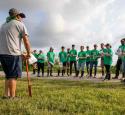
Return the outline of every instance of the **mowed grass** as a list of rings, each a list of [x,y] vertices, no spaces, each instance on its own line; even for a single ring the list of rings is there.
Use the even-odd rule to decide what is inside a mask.
[[[2,99],[3,93],[4,79],[0,77],[0,115],[125,115],[125,84],[119,83],[104,82],[100,83],[96,83],[88,81],[74,81],[62,80],[42,79],[32,78],[32,89],[33,97],[28,97],[27,88],[27,82],[26,78],[25,78],[18,80],[17,91],[17,96],[21,97],[19,98],[21,99],[13,99],[15,100],[9,99]]]

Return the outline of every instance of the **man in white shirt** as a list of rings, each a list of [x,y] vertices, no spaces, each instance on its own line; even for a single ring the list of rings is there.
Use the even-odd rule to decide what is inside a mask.
[[[0,61],[2,65],[5,75],[6,79],[5,80],[5,97],[8,98],[8,97],[13,98],[15,97],[16,89],[16,82],[17,78],[21,76],[22,72],[22,68],[21,66],[22,62],[21,46],[21,41],[23,40],[25,48],[27,52],[27,54],[26,58],[29,58],[30,56],[31,49],[30,48],[30,43],[28,38],[28,34],[27,30],[25,26],[22,22],[22,18],[25,18],[25,14],[19,12],[17,9],[13,8],[9,10],[9,16],[6,21],[2,26],[0,29]]]

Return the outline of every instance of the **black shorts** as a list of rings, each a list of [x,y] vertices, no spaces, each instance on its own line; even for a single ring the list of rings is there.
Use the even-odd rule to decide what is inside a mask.
[[[13,79],[11,78],[18,79],[16,78],[21,77],[22,73],[22,60],[21,56],[17,56],[7,55],[0,55],[0,61],[4,72],[6,76],[6,79]]]

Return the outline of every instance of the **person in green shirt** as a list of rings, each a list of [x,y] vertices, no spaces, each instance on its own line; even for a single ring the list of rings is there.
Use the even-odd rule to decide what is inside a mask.
[[[37,60],[38,72],[38,77],[40,77],[40,68],[42,71],[42,77],[44,77],[44,68],[45,56],[42,51],[43,50],[40,50],[38,55],[37,58],[38,62]]]
[[[104,80],[108,79],[109,81],[111,78],[111,74],[110,69],[112,64],[112,60],[113,52],[111,48],[111,45],[110,44],[106,44],[106,51],[107,52],[103,53],[104,57],[104,64],[106,71],[106,75],[104,79]]]
[[[95,49],[91,50],[90,58],[91,56],[90,67],[90,77],[92,77],[92,76],[93,66],[94,68],[94,78],[96,78],[97,68],[99,55],[99,51],[97,49],[97,45],[95,43],[94,48]]]
[[[32,64],[33,70],[33,74],[35,74],[37,69],[37,63],[36,62]],[[37,54],[38,56],[37,51],[38,50],[34,50],[33,53],[34,56],[37,60]]]
[[[55,62],[55,53],[52,51],[54,50],[51,46],[50,49],[48,53],[47,54],[48,67],[47,72],[47,76],[50,76],[48,75],[53,76],[52,74],[52,70]]]
[[[122,63],[122,79],[121,80],[125,82],[125,45],[124,45],[121,49],[121,52],[119,56],[121,57]],[[125,44],[125,38],[123,39],[124,43]]]
[[[101,70],[102,74],[102,77],[103,79],[105,74],[104,69],[104,60],[103,53],[107,52],[106,51],[106,49],[104,43],[102,43],[100,44],[101,48],[100,53],[99,51],[101,58],[101,68],[102,72]]]
[[[84,68],[86,61],[86,52],[84,50],[84,46],[81,46],[80,49],[81,50],[78,54],[78,65],[77,72],[76,76],[78,77],[79,75],[80,67],[82,69],[81,73],[81,77],[80,77],[81,79],[84,75]]]
[[[76,75],[77,69],[76,65],[77,63],[76,59],[77,55],[77,51],[75,49],[75,45],[72,45],[72,49],[70,51],[70,75],[72,75],[72,67],[74,63],[75,73]]]
[[[67,57],[67,53],[63,50],[65,50],[65,47],[63,45],[61,48],[62,51],[58,53],[60,54],[58,55],[59,57],[59,61],[62,65],[63,66],[62,69],[62,76],[65,74],[66,68]],[[58,76],[60,72],[58,70]]]
[[[68,48],[67,51],[67,61],[66,62],[67,74],[69,76],[70,64],[70,48]]]
[[[125,45],[124,40],[125,39],[121,39],[121,45],[119,46],[117,52],[116,50],[116,55],[118,55],[118,57],[117,62],[115,68],[116,66],[115,73],[115,77],[112,79],[118,79],[119,74],[121,69],[122,61],[121,56],[118,54],[121,52]]]
[[[89,76],[90,70],[90,58],[91,50],[89,50],[89,46],[86,46],[86,50],[87,48],[86,53],[86,58],[87,56],[86,61],[86,66],[87,72],[87,76]]]

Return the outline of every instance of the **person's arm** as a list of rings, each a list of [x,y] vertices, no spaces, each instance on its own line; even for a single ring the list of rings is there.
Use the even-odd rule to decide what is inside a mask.
[[[27,52],[27,58],[29,58],[31,53],[31,49],[29,40],[28,36],[29,36],[27,29],[24,24],[25,23],[20,23],[22,24],[21,33],[21,37],[23,40],[24,46]]]
[[[58,59],[59,57],[59,62],[61,62],[61,57],[59,52]]]
[[[119,56],[120,52],[121,54],[121,49],[122,48],[118,47],[117,51],[114,53]]]
[[[24,45],[27,52],[27,57],[30,57],[31,50],[30,45],[30,43],[27,35],[24,35],[23,38]]]
[[[110,52],[109,50],[106,54],[106,56],[112,57],[113,53],[111,49]]]

